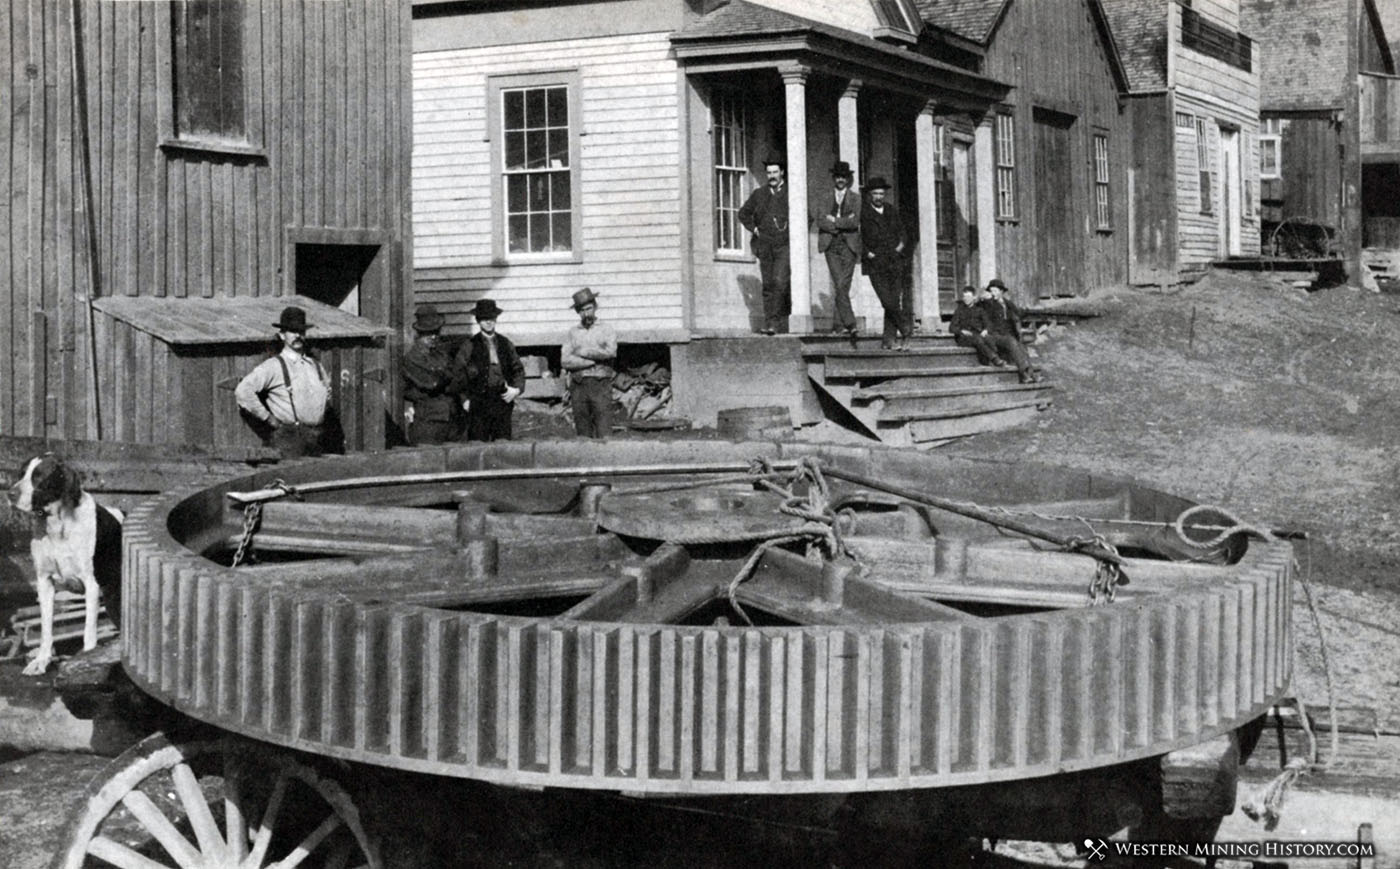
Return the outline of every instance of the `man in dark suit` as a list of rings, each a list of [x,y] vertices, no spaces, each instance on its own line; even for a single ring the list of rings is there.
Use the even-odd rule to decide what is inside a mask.
[[[999,357],[991,343],[987,328],[985,312],[977,301],[977,289],[970,285],[963,288],[961,301],[957,304],[951,318],[949,329],[957,345],[974,348],[981,365],[995,364],[1000,367],[1008,364]]]
[[[1040,382],[1041,376],[1032,369],[1030,358],[1020,338],[1021,315],[1018,306],[1004,298],[1005,285],[1000,278],[993,278],[987,286],[988,297],[980,303],[984,313],[989,341],[1003,357],[1010,360],[1016,367],[1022,383]]]
[[[789,331],[787,319],[791,311],[790,282],[791,269],[790,258],[788,191],[785,182],[785,162],[781,157],[771,156],[764,161],[767,185],[753,191],[737,214],[739,221],[752,235],[752,248],[760,263],[764,314],[763,335]]]
[[[465,405],[468,415],[468,439],[478,441],[510,440],[512,433],[511,418],[514,400],[523,389],[525,378],[524,367],[512,342],[496,331],[496,321],[502,311],[491,299],[481,299],[476,304],[474,315],[479,331],[461,346],[455,358],[455,365],[464,372],[467,400]]]
[[[866,196],[861,215],[860,227],[864,269],[884,310],[882,348],[905,350],[913,329],[912,290],[905,278],[905,240],[904,229],[897,209],[886,198],[890,184],[882,177],[876,176],[865,187]]]
[[[852,173],[847,161],[837,161],[832,168],[833,192],[816,220],[818,231],[818,251],[825,255],[831,278],[834,298],[833,331],[855,337],[856,321],[850,301],[850,288],[855,266],[859,262],[861,247],[860,234],[861,198],[850,186]]]

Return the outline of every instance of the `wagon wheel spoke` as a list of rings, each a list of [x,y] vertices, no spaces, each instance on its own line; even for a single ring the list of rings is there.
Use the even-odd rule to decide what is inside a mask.
[[[253,838],[251,851],[244,862],[244,866],[257,867],[263,866],[271,843],[275,825],[285,794],[288,781],[286,774],[277,777]]]
[[[286,857],[268,867],[268,869],[292,869],[300,864],[319,847],[322,842],[334,832],[341,824],[340,818],[332,812],[329,816],[322,821],[313,831],[305,836],[292,850]]]
[[[140,791],[133,790],[123,797],[122,803],[171,857],[181,869],[197,869],[203,862],[201,855],[194,845],[186,839],[153,801]]]
[[[227,850],[230,860],[241,863],[248,855],[249,833],[247,819],[243,810],[243,802],[245,798],[245,772],[240,764],[233,762],[232,757],[227,757],[224,767],[224,812]]]
[[[217,826],[207,800],[201,789],[194,773],[187,763],[180,763],[173,768],[171,773],[177,795],[194,832],[200,853],[207,856],[223,855],[227,850],[226,843]]]
[[[89,843],[87,853],[94,857],[121,869],[169,869],[169,867],[142,855],[127,846],[105,837],[99,835]]]

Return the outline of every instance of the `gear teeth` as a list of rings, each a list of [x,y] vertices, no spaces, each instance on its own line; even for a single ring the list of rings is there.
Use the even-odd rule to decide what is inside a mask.
[[[124,661],[134,680],[149,693],[202,720],[274,743],[383,766],[514,784],[688,794],[836,792],[959,785],[1022,778],[1119,763],[1200,742],[1258,715],[1287,689],[1291,666],[1291,549],[1282,543],[1254,543],[1229,578],[1210,588],[1107,606],[954,623],[775,628],[695,627],[538,620],[390,604],[359,604],[329,592],[298,590],[197,558],[172,539],[167,528],[198,525],[174,496],[132,512],[124,539]],[[198,496],[207,519],[221,522],[219,489]],[[1175,500],[1134,489],[1132,501],[1154,511]],[[901,456],[880,461],[900,468],[916,459]]]

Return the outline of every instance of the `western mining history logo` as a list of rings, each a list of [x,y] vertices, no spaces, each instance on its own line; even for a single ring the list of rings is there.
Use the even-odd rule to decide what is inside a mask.
[[[1085,838],[1082,842],[1087,860],[1091,862],[1103,862],[1111,856],[1140,858],[1149,857],[1238,858],[1263,859],[1342,858],[1375,858],[1375,845],[1368,842],[1335,842],[1265,840],[1249,842],[1174,842],[1114,841]]]

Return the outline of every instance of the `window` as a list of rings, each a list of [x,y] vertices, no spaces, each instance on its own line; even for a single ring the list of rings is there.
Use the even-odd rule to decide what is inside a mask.
[[[1101,230],[1111,229],[1109,157],[1108,136],[1103,134],[1093,134],[1094,167],[1094,187],[1097,228]]]
[[[1198,116],[1195,120],[1195,137],[1198,172],[1198,191],[1200,206],[1200,214],[1213,214],[1213,189],[1211,180],[1210,157],[1210,152],[1205,119]]]
[[[1189,7],[1182,7],[1182,44],[1186,47],[1247,72],[1252,70],[1252,41],[1246,36],[1230,29],[1211,22]]]
[[[156,117],[160,147],[168,152],[193,151],[210,152],[266,159],[262,146],[262,111],[253,111],[261,94],[247,90],[244,23],[248,13],[244,0],[183,0],[168,4],[169,13],[155,16],[157,56],[155,65],[158,93]]]
[[[1261,180],[1281,178],[1282,136],[1286,123],[1281,119],[1263,119],[1261,133],[1258,140],[1259,150],[1259,173]]]
[[[715,245],[718,252],[743,253],[747,234],[738,219],[738,213],[750,191],[748,148],[750,126],[747,106],[740,95],[734,92],[716,90],[712,98],[712,135],[714,158]]]
[[[502,90],[502,101],[508,252],[513,253],[548,253],[572,250],[571,201],[571,178],[568,93],[566,85]]]
[[[933,129],[934,186],[936,225],[936,239],[941,242],[951,241],[953,225],[952,195],[945,128],[943,124],[935,123]]]
[[[1014,116],[1007,114],[997,114],[995,131],[997,214],[997,218],[1010,219],[1016,218],[1015,161]]]
[[[1175,114],[1177,128],[1194,129],[1194,116],[1189,113],[1181,112]]]
[[[579,111],[579,80],[576,72],[559,72],[489,78],[489,103],[493,166],[500,175],[492,181],[493,228],[493,251],[497,261],[581,259],[578,155]]]

